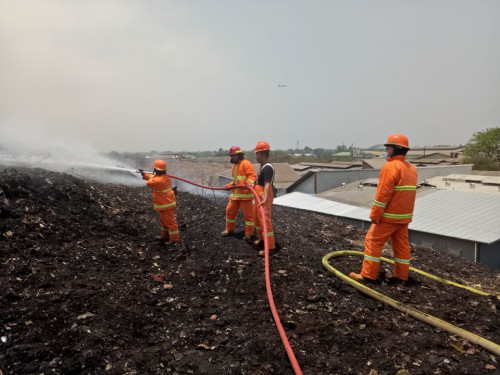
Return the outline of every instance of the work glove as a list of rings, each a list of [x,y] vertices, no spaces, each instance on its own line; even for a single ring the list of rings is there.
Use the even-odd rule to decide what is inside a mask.
[[[142,178],[144,176],[144,172],[143,169],[138,169],[137,172],[141,174]]]

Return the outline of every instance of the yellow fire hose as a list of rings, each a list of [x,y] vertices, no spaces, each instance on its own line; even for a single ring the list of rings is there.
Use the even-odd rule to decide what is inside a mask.
[[[500,357],[500,345],[479,336],[426,313],[420,311],[382,294],[350,278],[333,267],[328,263],[328,259],[344,255],[358,255],[363,256],[364,252],[344,250],[332,252],[324,256],[322,260],[323,266],[329,271],[361,292],[375,299],[412,316],[433,326],[457,335],[467,340],[472,343],[480,346],[494,354]],[[416,272],[434,280],[466,289],[472,292],[483,295],[490,295],[490,294],[470,287],[458,284],[448,280],[443,279],[414,268],[410,266],[410,271]],[[388,258],[380,257],[382,261],[393,264],[394,262]],[[500,299],[500,295],[496,297]]]

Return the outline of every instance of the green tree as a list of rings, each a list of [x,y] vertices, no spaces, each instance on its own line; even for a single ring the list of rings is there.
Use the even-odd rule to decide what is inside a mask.
[[[465,162],[474,163],[474,169],[485,170],[500,170],[500,127],[496,127],[475,133],[466,146],[464,150]]]
[[[215,156],[226,156],[228,154],[229,150],[224,150],[223,148],[219,148],[217,152],[216,151]]]
[[[336,149],[336,153],[341,152],[347,151],[348,150],[346,146],[343,143],[342,145],[338,145]]]

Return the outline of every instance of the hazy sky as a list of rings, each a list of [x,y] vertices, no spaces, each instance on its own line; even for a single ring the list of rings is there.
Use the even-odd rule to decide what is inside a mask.
[[[311,147],[335,148],[339,144],[365,147],[384,142],[388,134],[393,132],[406,134],[413,146],[466,143],[475,132],[500,125],[500,0],[494,0],[213,0],[0,0],[0,142],[4,133],[21,143],[28,137],[42,146],[47,138],[70,144],[76,140],[100,151],[193,151],[226,149],[235,144],[249,151],[260,140],[266,140],[276,149]],[[278,88],[279,83],[290,86]]]

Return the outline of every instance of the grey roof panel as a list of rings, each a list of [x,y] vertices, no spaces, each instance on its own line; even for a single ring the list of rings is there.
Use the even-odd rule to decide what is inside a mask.
[[[483,243],[491,243],[500,240],[500,196],[496,195],[471,193],[462,191],[437,190],[431,194],[428,194],[417,199],[414,212],[414,220],[410,225],[410,229]]]
[[[369,209],[354,206],[332,201],[306,194],[297,192],[295,192],[275,198],[272,204],[306,210],[338,216],[342,216],[362,220],[369,220]]]
[[[500,196],[496,195],[471,193],[468,192],[432,189],[432,190],[416,199],[413,222],[409,226],[411,230],[424,232],[481,243],[489,244],[500,240]],[[273,204],[301,209],[366,221],[370,221],[369,217],[370,209],[340,203],[298,192],[294,192],[275,199]]]

